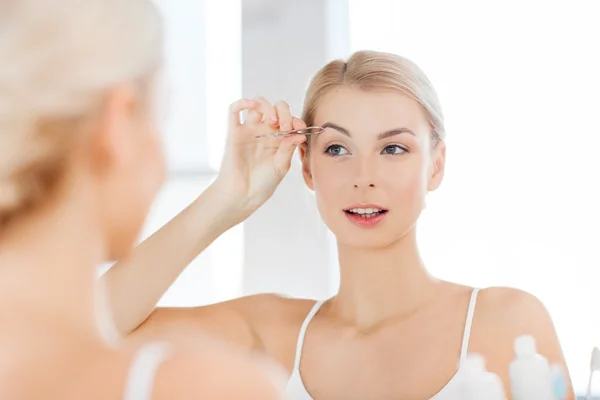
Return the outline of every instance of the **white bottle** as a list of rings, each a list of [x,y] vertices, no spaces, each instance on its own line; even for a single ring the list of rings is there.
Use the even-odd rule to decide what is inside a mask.
[[[462,387],[460,400],[506,400],[506,396],[503,384],[499,377],[495,374],[486,370],[483,357],[478,354],[469,354],[462,364],[459,372],[461,385]]]
[[[511,392],[514,400],[554,400],[554,387],[551,369],[546,358],[537,353],[535,339],[529,335],[524,335],[519,337],[515,341],[515,349],[516,357],[510,365],[509,372],[511,388]]]

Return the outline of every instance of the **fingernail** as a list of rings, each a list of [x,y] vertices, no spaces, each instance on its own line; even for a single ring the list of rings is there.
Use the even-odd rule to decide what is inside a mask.
[[[274,123],[278,122],[278,120],[276,116],[275,115],[271,115],[270,120],[272,120],[270,121]]]

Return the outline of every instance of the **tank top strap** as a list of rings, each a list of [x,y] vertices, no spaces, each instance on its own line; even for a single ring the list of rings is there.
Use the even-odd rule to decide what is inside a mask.
[[[152,342],[146,344],[137,351],[130,369],[124,393],[123,400],[151,400],[157,372],[161,364],[170,356],[171,348],[168,343],[162,342]]]
[[[472,325],[477,299],[478,294],[480,290],[479,288],[474,288],[471,294],[464,330],[462,344],[460,359],[460,364],[465,359],[468,353],[468,350],[471,332]]]
[[[294,370],[299,370],[301,356],[306,332],[309,325],[312,320],[322,306],[327,300],[322,300],[316,302],[310,310],[303,322],[298,337],[296,347],[295,357],[294,364]]]

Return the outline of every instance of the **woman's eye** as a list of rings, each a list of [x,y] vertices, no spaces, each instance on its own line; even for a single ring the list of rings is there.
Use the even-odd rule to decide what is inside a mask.
[[[407,152],[407,150],[402,147],[398,145],[389,145],[391,146],[387,146],[383,149],[382,154],[393,155],[401,154],[405,152]]]
[[[326,148],[325,153],[327,153],[332,156],[338,156],[348,154],[348,152],[344,147],[340,145],[334,144],[335,145],[331,145]]]

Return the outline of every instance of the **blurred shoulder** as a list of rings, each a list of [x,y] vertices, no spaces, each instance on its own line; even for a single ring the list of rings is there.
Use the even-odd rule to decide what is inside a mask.
[[[183,348],[173,348],[169,357],[162,363],[157,371],[153,389],[153,400],[206,398],[211,399],[280,399],[281,393],[285,383],[285,373],[276,365],[263,358],[239,351],[220,342],[206,338],[202,343],[197,342],[195,346]]]
[[[266,360],[207,336],[198,339],[192,344],[181,345],[158,341],[152,341],[139,346],[124,346],[118,350],[96,351],[87,355],[87,359],[69,374],[71,383],[67,388],[68,394],[61,390],[60,399],[134,399],[171,400],[204,398],[209,399],[279,399],[285,377],[279,367]]]

